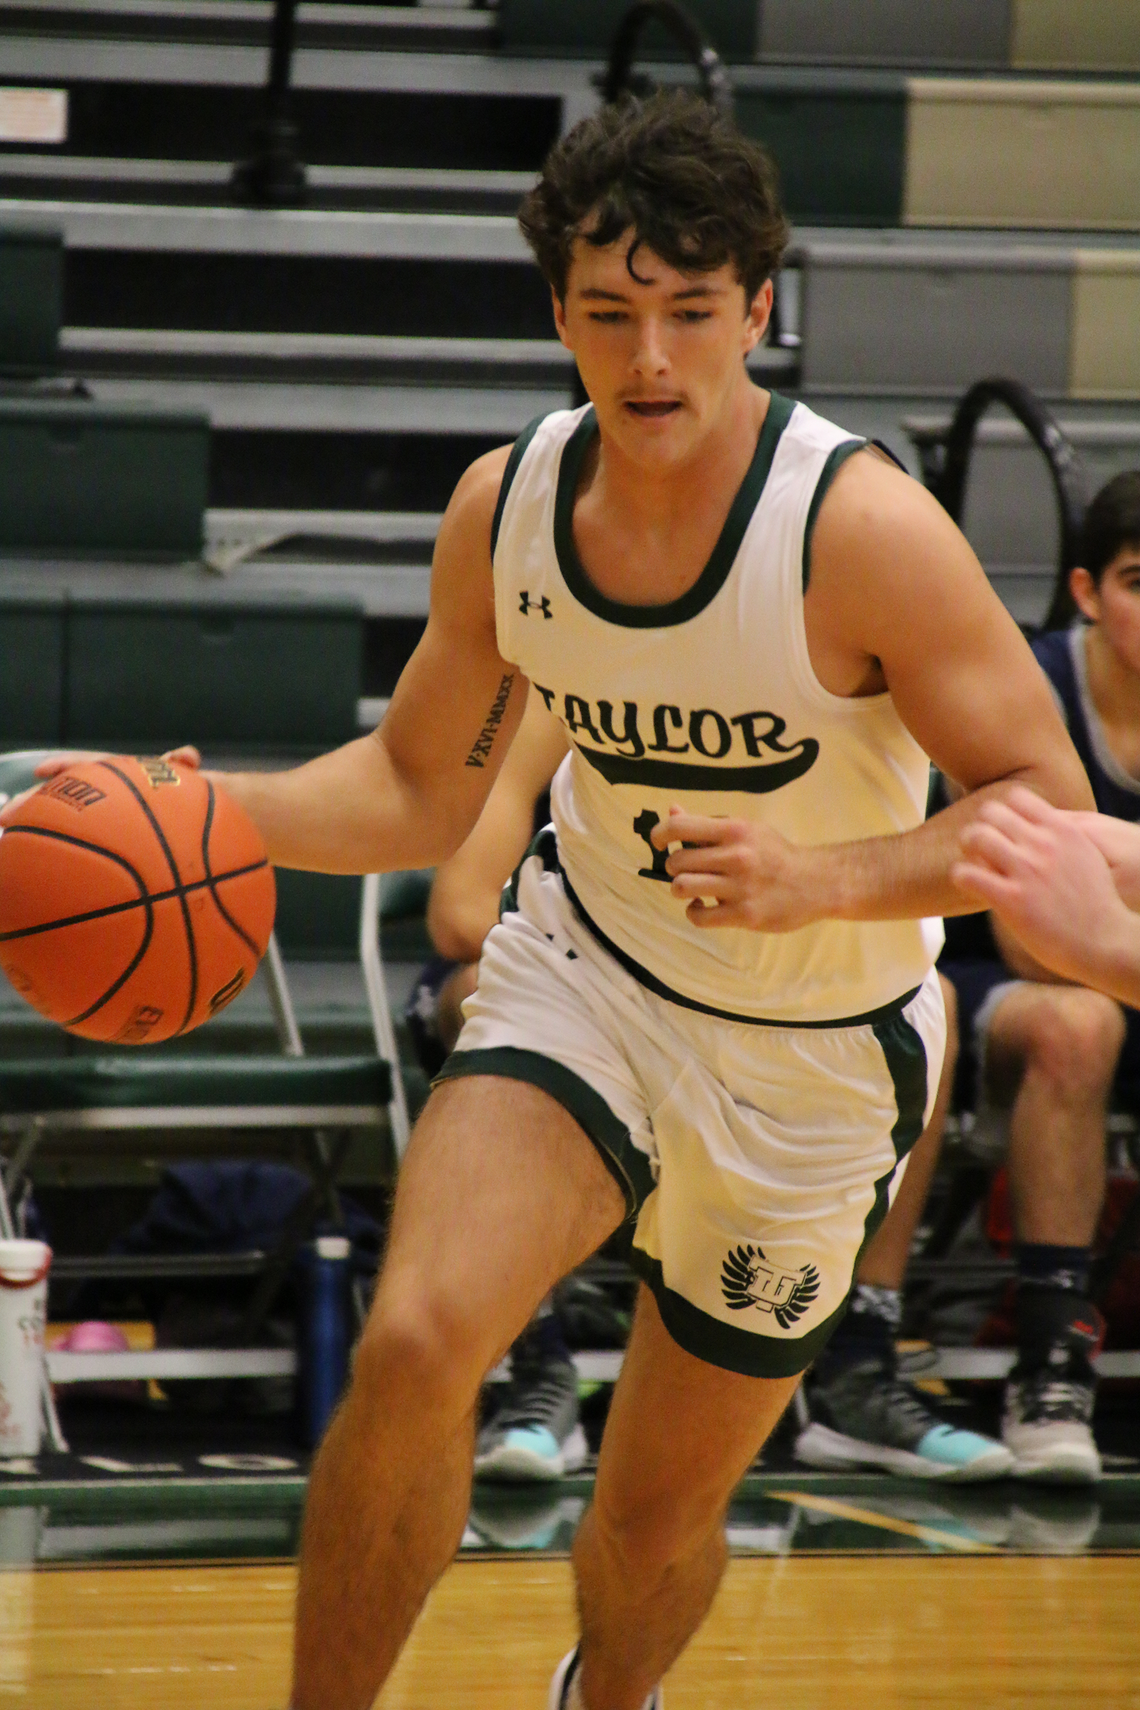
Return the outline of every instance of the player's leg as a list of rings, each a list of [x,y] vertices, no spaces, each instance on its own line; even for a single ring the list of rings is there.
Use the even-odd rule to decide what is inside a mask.
[[[902,1315],[901,1293],[909,1254],[941,1148],[958,1056],[957,1007],[953,985],[940,979],[947,1018],[947,1044],[935,1102],[922,1136],[911,1151],[891,1210],[859,1261],[849,1311],[815,1365],[806,1388],[811,1419],[796,1439],[796,1458],[823,1468],[879,1467],[906,1476],[958,1482],[978,1482],[1006,1477],[1013,1466],[1010,1451],[992,1438],[947,1424],[917,1387],[898,1376],[895,1343]]]
[[[1089,1251],[1104,1194],[1106,1105],[1125,1034],[1123,1015],[1112,999],[1080,987],[1020,983],[1004,989],[988,1017],[984,1063],[990,1092],[1005,1104],[1012,1098],[1009,1135],[1009,1168],[1018,1258],[1018,1364],[1007,1389],[1003,1433],[1020,1475],[1049,1481],[1094,1480],[1101,1468],[1090,1428],[1096,1381],[1089,1359],[1099,1339],[1100,1319],[1088,1298]]]
[[[313,1468],[304,1527],[296,1627],[294,1710],[366,1710],[384,1681],[431,1586],[458,1547],[467,1511],[474,1439],[474,1411],[481,1382],[556,1280],[590,1254],[626,1214],[623,1195],[580,1126],[547,1093],[518,1081],[482,1076],[445,1084],[433,1094],[402,1164],[383,1272],[356,1355],[351,1386],[332,1423]]]
[[[621,1377],[616,1387],[599,1460],[594,1499],[573,1545],[581,1630],[577,1683],[586,1710],[638,1710],[704,1619],[724,1569],[726,1554],[723,1520],[730,1496],[792,1397],[799,1378],[749,1378],[707,1363],[682,1350],[665,1329],[653,1296],[643,1286]]]

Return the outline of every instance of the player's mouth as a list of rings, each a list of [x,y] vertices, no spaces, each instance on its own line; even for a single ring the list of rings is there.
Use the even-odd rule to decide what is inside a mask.
[[[624,404],[624,408],[643,419],[661,419],[680,411],[682,407],[680,400],[672,399],[627,399]]]

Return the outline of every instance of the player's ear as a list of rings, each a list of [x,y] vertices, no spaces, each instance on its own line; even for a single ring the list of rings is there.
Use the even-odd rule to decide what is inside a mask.
[[[748,307],[745,322],[744,348],[746,353],[751,351],[761,342],[767,329],[772,310],[774,291],[772,282],[769,278],[759,290]]]
[[[1076,606],[1083,616],[1093,622],[1099,621],[1101,614],[1099,592],[1090,572],[1084,566],[1075,566],[1069,573],[1069,588]]]

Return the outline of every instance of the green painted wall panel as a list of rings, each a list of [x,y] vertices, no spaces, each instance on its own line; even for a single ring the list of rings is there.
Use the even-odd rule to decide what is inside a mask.
[[[280,610],[232,606],[75,604],[71,609],[65,721],[67,740],[78,744],[112,742],[160,748],[184,741],[251,749],[331,746],[355,736],[363,650],[363,619],[359,610],[347,606]]]
[[[201,551],[208,479],[209,423],[205,416],[97,406],[85,401],[0,400],[0,550],[193,557]]]
[[[64,603],[4,601],[0,606],[0,750],[30,746],[52,746],[63,739],[63,690],[65,643]]]
[[[63,240],[60,232],[0,227],[0,371],[41,373],[50,372],[56,365],[63,298]]]
[[[821,92],[737,90],[736,111],[741,128],[770,148],[780,170],[785,205],[790,216],[801,223],[894,225],[900,220],[903,195],[907,100],[901,82],[897,93]]]

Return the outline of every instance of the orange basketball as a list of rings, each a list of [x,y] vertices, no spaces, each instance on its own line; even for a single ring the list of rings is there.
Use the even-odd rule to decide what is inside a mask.
[[[47,782],[9,816],[0,835],[0,963],[13,985],[38,1012],[84,1038],[123,1045],[161,1042],[193,1029],[219,1012],[247,985],[267,947],[275,912],[275,880],[258,830],[237,802],[188,767],[163,760],[110,757],[77,764]]]

